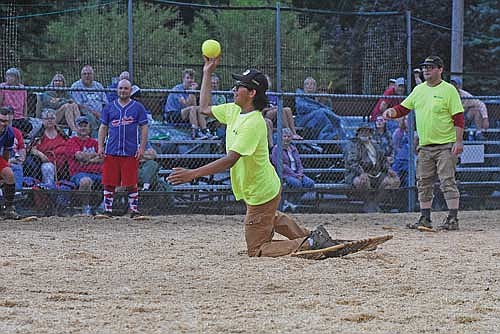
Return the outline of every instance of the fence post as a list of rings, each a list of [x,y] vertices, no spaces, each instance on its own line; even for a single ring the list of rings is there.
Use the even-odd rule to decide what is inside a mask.
[[[413,212],[415,208],[415,201],[416,203],[414,188],[415,190],[415,158],[414,154],[415,150],[414,143],[414,132],[415,128],[414,117],[411,117],[413,113],[409,114],[408,121],[409,148],[408,157],[409,166],[408,171],[408,212]],[[411,93],[412,72],[411,43],[411,11],[406,11],[406,30],[407,44],[406,48],[407,68],[407,94]]]
[[[280,4],[278,1],[276,4],[276,36],[275,40],[276,52],[276,92],[282,93],[281,82],[281,35],[280,12]],[[283,159],[282,154],[283,150],[282,145],[282,117],[283,101],[283,97],[281,94],[278,98],[278,110],[276,118],[277,124],[277,138],[278,158],[276,169],[279,177],[283,185]],[[280,205],[280,209],[282,209],[283,201],[283,196]]]
[[[132,0],[128,0],[128,13],[127,17],[128,35],[128,71],[130,75],[130,81],[133,82],[133,35],[132,14],[133,16]]]
[[[276,4],[276,43],[276,92],[282,92],[281,85],[281,41],[280,18],[280,4],[278,1]],[[283,100],[283,96],[278,96],[277,128],[277,136],[278,134],[277,142],[278,150],[281,154],[278,154],[278,163],[277,170],[278,176],[282,179],[283,164],[282,157],[282,116]]]

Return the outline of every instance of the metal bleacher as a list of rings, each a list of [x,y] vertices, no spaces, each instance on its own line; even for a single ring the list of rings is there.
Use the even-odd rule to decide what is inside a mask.
[[[336,200],[356,202],[360,198],[359,193],[344,182],[345,169],[343,152],[339,148],[348,140],[304,140],[294,142],[298,146],[309,145],[325,148],[334,147],[332,154],[332,149],[326,149],[322,152],[300,154],[304,167],[304,172],[316,182],[314,189],[307,208],[319,209],[322,202]],[[484,196],[488,199],[496,192],[500,191],[500,142],[498,138],[500,129],[492,129],[487,135],[496,140],[470,141],[464,141],[465,146],[472,145],[479,145],[484,147],[484,151],[479,158],[465,163],[461,162],[457,168],[457,177],[461,191],[465,200],[479,206],[485,203]],[[219,140],[170,140],[169,144],[180,145],[187,145],[191,147],[186,153],[159,154],[158,159],[162,161],[162,168],[159,173],[163,177],[171,173],[173,167],[180,166],[194,168],[223,157],[223,142]],[[203,178],[192,183],[173,186],[173,191],[182,196],[183,201],[211,201],[216,198],[218,204],[222,200],[230,202],[235,200],[232,196],[228,172],[219,175]],[[406,198],[409,188],[402,188],[392,192],[393,196],[389,196],[389,201],[399,200]],[[208,146],[211,153],[196,153],[198,148]],[[400,210],[404,210],[406,203],[403,199],[398,205],[393,205]]]
[[[294,141],[300,151],[306,174],[316,182],[314,189],[305,197],[306,209],[316,212],[336,210],[337,203],[349,203],[350,208],[343,212],[352,212],[352,203],[358,203],[359,193],[344,182],[345,174],[343,147],[347,140],[309,140]],[[461,161],[457,168],[457,177],[462,195],[462,202],[473,208],[492,207],[487,203],[492,202],[494,207],[499,207],[500,193],[500,103],[488,105],[491,126],[486,135],[486,140],[465,140],[465,147],[474,146],[483,149],[480,154],[471,159]],[[189,207],[191,211],[205,212],[200,208],[213,207],[215,211],[241,205],[235,201],[231,191],[229,171],[212,176],[201,178],[189,184],[176,185],[167,193],[148,192],[143,195],[152,198],[151,203],[158,203],[158,197],[173,196],[172,205],[168,207],[169,212],[176,209]],[[171,173],[173,167],[196,168],[224,156],[225,152],[223,140],[192,140],[187,136],[158,136],[158,139],[151,135],[150,142],[157,151],[160,167],[159,176],[163,178]],[[373,101],[363,100],[348,101],[340,100],[335,102],[334,109],[345,121],[351,136],[360,123],[366,120],[366,116],[358,115],[373,107]],[[415,189],[403,188],[390,192],[388,208],[399,206],[398,210],[404,210],[407,194]],[[29,94],[30,104],[34,110],[35,94]],[[166,125],[158,123],[158,128]],[[476,129],[467,129],[467,133]],[[152,124],[150,131],[156,126]],[[187,135],[188,129],[183,129]],[[351,116],[357,112],[358,116]],[[228,206],[221,206],[221,202]]]

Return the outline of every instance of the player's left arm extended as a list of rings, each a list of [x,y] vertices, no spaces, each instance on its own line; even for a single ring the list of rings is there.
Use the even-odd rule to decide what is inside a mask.
[[[240,154],[234,151],[229,151],[226,156],[203,166],[195,169],[188,169],[177,167],[173,168],[173,172],[166,179],[173,184],[179,184],[189,182],[197,178],[204,176],[212,175],[226,170],[232,167],[238,160],[241,156]]]

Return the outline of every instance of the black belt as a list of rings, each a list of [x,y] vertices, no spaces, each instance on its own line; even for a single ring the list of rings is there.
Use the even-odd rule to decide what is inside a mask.
[[[453,144],[451,143],[445,143],[441,144],[431,144],[425,145],[422,147],[434,147],[439,146]]]

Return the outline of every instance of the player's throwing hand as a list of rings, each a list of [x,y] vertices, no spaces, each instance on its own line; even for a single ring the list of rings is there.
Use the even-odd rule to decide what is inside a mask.
[[[213,73],[220,62],[220,56],[213,58],[208,58],[205,56],[203,56],[205,63],[203,69],[203,73],[209,73],[209,74]]]

